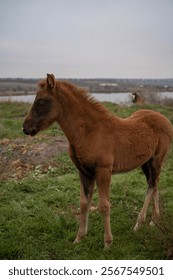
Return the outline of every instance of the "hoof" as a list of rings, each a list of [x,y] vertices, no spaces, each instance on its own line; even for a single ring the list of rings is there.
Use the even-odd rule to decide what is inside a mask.
[[[139,229],[139,224],[137,222],[133,229],[134,233],[135,232]]]
[[[72,242],[75,244],[79,243],[83,240],[81,239],[84,239],[85,235],[77,235],[74,241]]]
[[[77,236],[76,238],[73,242],[73,244],[77,244],[81,242],[81,241]]]
[[[156,219],[157,220],[153,219],[152,219],[149,224],[152,228],[154,226],[159,227],[160,223],[160,220]]]
[[[155,223],[152,219],[149,224],[151,227],[155,226]]]
[[[143,223],[144,222],[141,223],[137,222],[133,229],[134,232],[136,232],[142,227]]]
[[[105,241],[104,246],[105,251],[106,250],[110,249],[110,248],[112,244],[112,240],[108,241]]]

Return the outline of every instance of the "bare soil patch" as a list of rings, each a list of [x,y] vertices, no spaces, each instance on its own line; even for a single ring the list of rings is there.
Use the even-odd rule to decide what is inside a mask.
[[[58,165],[57,158],[58,155],[66,150],[67,150],[68,144],[67,140],[62,137],[49,136],[43,135],[38,135],[40,136],[31,137],[17,138],[13,140],[9,139],[4,139],[0,141],[0,180],[5,180],[11,177],[13,178],[20,179],[27,175],[28,172],[32,170],[37,166],[41,166],[42,169],[45,170],[49,167],[54,167]]]

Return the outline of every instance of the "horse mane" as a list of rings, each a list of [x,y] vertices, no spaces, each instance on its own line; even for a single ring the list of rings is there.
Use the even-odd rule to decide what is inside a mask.
[[[55,90],[56,94],[58,94],[68,97],[68,100],[70,104],[70,100],[75,99],[75,102],[80,104],[77,105],[82,106],[83,111],[86,111],[86,109],[95,109],[93,110],[99,112],[102,114],[112,116],[112,114],[99,102],[93,97],[91,96],[89,92],[88,92],[83,88],[81,88],[69,82],[62,80],[63,81],[57,80],[56,81]],[[47,87],[47,80],[45,79],[43,80],[41,80],[38,85],[40,89],[46,89]]]

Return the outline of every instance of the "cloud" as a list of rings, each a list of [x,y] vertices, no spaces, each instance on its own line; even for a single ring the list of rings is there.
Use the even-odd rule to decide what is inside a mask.
[[[65,77],[146,77],[162,77],[162,75],[172,77],[173,73],[173,66],[171,62],[173,57],[173,19],[172,15],[173,7],[173,3],[168,0],[133,0],[129,1],[111,0],[107,1],[99,0],[80,1],[56,0],[45,1],[45,0],[29,1],[15,0],[12,2],[8,0],[0,2],[0,33],[1,37],[0,52],[0,61],[3,66],[0,70],[0,76],[41,76],[44,71],[51,68],[60,73]]]

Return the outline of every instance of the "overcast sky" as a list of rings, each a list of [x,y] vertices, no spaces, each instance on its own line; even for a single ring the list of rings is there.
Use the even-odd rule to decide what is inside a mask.
[[[173,78],[173,0],[0,0],[0,77],[28,77],[38,78],[43,77],[48,73],[54,73],[57,78],[136,78]]]

